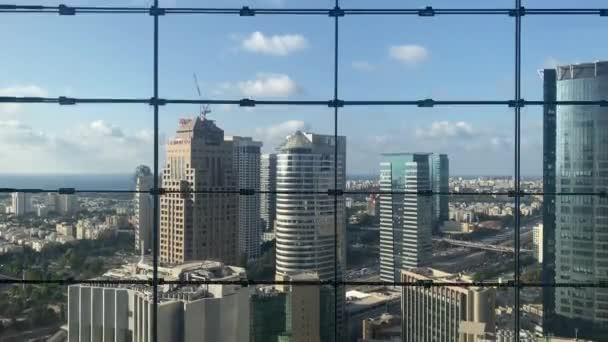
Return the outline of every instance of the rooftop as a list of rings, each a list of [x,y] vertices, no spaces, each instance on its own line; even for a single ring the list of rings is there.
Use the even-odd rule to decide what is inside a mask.
[[[209,280],[238,280],[245,277],[245,269],[240,267],[225,265],[219,261],[202,260],[198,261],[191,261],[186,263],[174,265],[163,264],[159,265],[158,270],[159,277],[167,281],[186,280],[196,281]],[[128,279],[147,280],[152,278],[153,268],[153,264],[150,257],[146,256],[136,263],[128,263],[119,268],[113,269],[108,271],[100,278],[105,279]]]
[[[401,272],[404,274],[406,274],[414,278],[422,280],[430,280],[438,282],[449,283],[469,283],[473,281],[470,275],[465,274],[461,273],[451,273],[445,272],[440,270],[427,267],[421,267]]]
[[[556,67],[557,75],[557,80],[567,80],[587,78],[595,78],[599,76],[604,76],[608,75],[608,61],[594,61],[596,62],[591,62],[572,64],[560,65]]]
[[[387,304],[387,303],[400,300],[401,296],[400,292],[386,288],[382,288],[367,292],[353,290],[346,292],[346,309],[349,314],[351,314],[366,310],[374,307]]]

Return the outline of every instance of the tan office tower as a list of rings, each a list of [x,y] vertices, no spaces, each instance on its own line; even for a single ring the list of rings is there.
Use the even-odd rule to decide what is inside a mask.
[[[402,336],[404,341],[430,342],[434,341],[457,342],[479,342],[486,341],[492,338],[495,330],[495,288],[463,287],[456,284],[452,286],[402,286]],[[469,277],[456,274],[452,274],[429,268],[418,268],[401,272],[401,280],[405,282],[430,281],[436,283],[467,283],[472,281]]]
[[[168,191],[160,198],[160,261],[166,263],[182,263],[189,260],[203,259],[220,261],[227,264],[237,264],[238,230],[238,197],[233,169],[233,147],[232,142],[224,140],[224,131],[216,126],[213,121],[200,117],[193,119],[180,119],[176,137],[168,141],[166,148],[166,159],[162,177],[162,188]]]

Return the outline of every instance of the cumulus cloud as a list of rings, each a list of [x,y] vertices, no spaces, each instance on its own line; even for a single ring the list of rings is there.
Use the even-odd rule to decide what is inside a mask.
[[[262,32],[256,31],[244,39],[241,43],[243,49],[250,52],[276,56],[286,56],[294,52],[305,49],[308,45],[308,41],[303,35],[299,34],[271,35],[266,36]]]
[[[376,70],[377,67],[374,65],[366,61],[353,61],[351,64],[352,68],[359,71],[363,71],[367,72]]]
[[[417,128],[415,132],[417,138],[421,138],[423,139],[428,138],[432,139],[443,138],[470,138],[474,136],[474,132],[473,128],[471,124],[463,121],[454,122],[444,121],[437,121],[432,123],[429,127],[425,128]]]
[[[150,163],[153,156],[153,135],[151,130],[141,130],[134,133],[127,133],[122,128],[102,120],[96,120],[87,124],[68,128],[64,131],[52,133],[38,130],[28,124],[18,120],[0,120],[0,150],[4,151],[3,160],[11,161],[2,167],[5,172],[27,173],[36,172],[124,172],[133,169],[136,165]]]
[[[256,138],[264,142],[264,147],[267,152],[274,151],[285,139],[289,135],[299,130],[302,131],[310,131],[310,125],[303,121],[297,120],[289,120],[278,124],[266,127],[254,129]]]
[[[120,128],[112,125],[108,124],[102,120],[97,120],[90,123],[90,127],[93,132],[103,136],[108,136],[115,137],[119,138],[124,137],[124,134]]]
[[[255,79],[252,80],[240,81],[235,84],[223,84],[224,89],[236,88],[239,92],[241,94],[248,97],[287,97],[300,91],[300,86],[292,79],[288,75],[282,74],[258,73]]]
[[[406,65],[411,66],[416,65],[428,59],[430,55],[429,51],[425,47],[418,45],[395,45],[389,47],[389,57],[390,57]]]

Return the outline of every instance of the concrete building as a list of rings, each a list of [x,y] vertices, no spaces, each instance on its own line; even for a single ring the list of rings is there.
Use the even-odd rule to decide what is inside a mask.
[[[356,341],[359,342],[374,342],[378,341],[387,342],[400,342],[404,341],[401,337],[401,317],[397,315],[393,315],[386,313],[379,316],[367,318],[362,322],[362,338]]]
[[[103,281],[116,280],[147,280],[151,278],[153,266],[149,261],[142,261],[135,264],[128,264],[119,269],[109,271],[99,279],[99,285],[73,285],[68,287],[68,342],[92,342],[96,341],[135,342],[152,342],[152,312],[153,308],[151,288],[144,285],[122,285],[110,284],[104,285]],[[159,286],[159,301],[157,309],[158,325],[158,341],[174,341],[179,342],[210,341],[249,342],[249,290],[239,285],[212,284],[208,285],[183,285],[168,284]],[[159,276],[167,280],[203,280],[236,281],[246,278],[244,269],[212,261],[194,261],[172,267],[159,266]]]
[[[276,214],[276,189],[277,163],[276,154],[264,154],[261,156],[260,169],[260,189],[262,192],[260,195],[260,210],[262,230],[265,231],[273,231]]]
[[[48,206],[47,206],[43,204],[38,204],[40,205],[36,205],[35,210],[38,217],[46,217],[48,214],[49,210]]]
[[[17,216],[21,216],[27,213],[31,212],[31,199],[28,193],[21,192],[15,192],[11,194],[11,213]]]
[[[192,119],[181,119],[176,136],[168,141],[166,148],[167,153],[162,179],[162,188],[176,192],[168,193],[160,197],[160,261],[168,263],[181,263],[191,260],[217,260],[229,264],[238,264],[238,204],[237,181],[234,174],[233,161],[233,143],[224,139],[224,131],[216,126],[213,121],[200,117]]]
[[[333,135],[322,135],[297,131],[287,137],[285,142],[278,148],[277,159],[277,209],[275,225],[276,241],[276,278],[306,272],[315,272],[322,281],[341,279],[346,257],[345,240],[346,217],[343,198],[326,195],[333,188],[345,189],[346,138],[340,135],[337,140]],[[338,324],[340,328],[343,321],[344,287],[338,287]],[[344,332],[341,327],[338,332]]]
[[[135,189],[136,191],[134,200],[135,204],[135,214],[133,218],[133,223],[135,227],[135,250],[145,254],[149,254],[153,245],[153,212],[154,208],[153,195],[149,192],[154,186],[154,178],[149,166],[141,165],[136,168],[135,175]]]
[[[263,143],[254,141],[249,137],[243,137],[233,136],[231,137],[226,137],[226,141],[232,142],[233,148],[233,166],[238,189],[244,189],[253,190],[254,194],[239,196],[238,202],[239,212],[239,242],[239,254],[249,262],[253,261],[259,257],[260,253],[260,233],[261,235],[260,219],[260,150]]]
[[[47,205],[51,211],[53,211],[60,215],[70,215],[75,213],[79,210],[79,206],[77,198],[75,194],[69,194],[47,193]]]
[[[347,341],[356,342],[361,338],[365,338],[365,334],[362,335],[362,329],[365,330],[364,322],[371,317],[377,317],[386,314],[400,314],[400,301],[401,295],[400,290],[382,287],[369,290],[364,292],[356,290],[351,290],[346,292],[346,314],[348,325],[348,337]],[[401,331],[399,327],[396,332],[400,335]],[[400,319],[398,325],[400,328]]]
[[[61,223],[57,223],[56,226],[56,233],[59,235],[64,236],[68,236],[74,238],[76,238],[77,233],[76,232],[76,228],[74,225],[63,222]]]
[[[402,287],[402,336],[404,341],[430,342],[435,341],[458,342],[482,342],[492,338],[495,330],[495,314],[494,310],[496,293],[494,288],[484,287],[464,287],[456,285],[452,286],[409,286]],[[402,272],[401,281],[406,282],[430,281],[444,283],[455,283],[472,282],[471,278],[457,274],[452,274],[429,268],[418,268]]]
[[[545,194],[551,193],[551,181],[555,186],[555,192],[563,194],[544,201],[549,211],[544,212],[544,234],[543,281],[563,283],[582,283],[593,284],[608,280],[608,228],[608,200],[595,196],[568,196],[563,193],[598,193],[605,190],[608,183],[608,123],[605,118],[608,113],[607,107],[582,105],[563,105],[553,106],[545,105],[545,129],[555,129],[547,132],[548,139],[555,134],[555,145],[550,140],[544,150]],[[554,299],[552,304],[551,291],[545,298],[545,311],[549,320],[545,322],[546,334],[553,333],[561,336],[574,337],[576,327],[579,338],[605,338],[608,334],[608,288],[594,287],[554,287]],[[608,93],[608,61],[557,66],[554,72],[556,81],[552,82],[551,73],[544,72],[546,99],[554,92],[556,101],[594,101],[605,100]],[[555,153],[555,166],[553,172],[551,154]],[[555,110],[555,118],[551,116],[551,110]],[[546,279],[553,273],[555,279]],[[556,202],[553,208],[551,200]]]
[[[379,201],[379,195],[377,194],[371,194],[367,196],[366,201],[366,214],[370,216],[377,217],[379,216],[379,208],[380,208],[378,203]]]
[[[543,225],[544,224],[540,223],[533,227],[533,245],[534,255],[536,259],[537,259],[539,263],[543,263]]]
[[[425,265],[429,262],[432,255],[432,226],[433,222],[432,201],[431,196],[419,196],[417,192],[431,190],[428,153],[385,153],[380,166],[380,190],[385,193],[380,194],[380,272],[381,280],[391,282],[399,281],[401,269],[420,267]]]

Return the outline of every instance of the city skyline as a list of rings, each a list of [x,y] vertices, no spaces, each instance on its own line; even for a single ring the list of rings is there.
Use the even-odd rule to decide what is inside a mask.
[[[513,72],[511,20],[477,16],[466,21],[447,16],[441,18],[442,26],[422,20],[407,24],[391,18],[348,19],[342,22],[339,66],[340,98],[347,100],[371,99],[406,100],[439,99],[508,100],[513,98]],[[222,18],[211,16],[203,23],[195,17],[163,17],[161,35],[160,93],[162,98],[198,98],[191,73],[198,73],[204,99],[242,99],[328,100],[332,98],[332,60],[326,56],[333,42],[324,32],[332,27],[327,18],[300,19],[275,17],[268,21],[256,18],[247,21],[229,18],[226,26]],[[17,30],[24,39],[20,42],[17,35],[8,35],[5,45],[13,52],[4,57],[11,66],[0,82],[0,96],[152,97],[152,58],[145,55],[152,50],[149,17],[129,16],[129,20],[113,16],[76,16],[66,21],[54,17],[23,14],[18,16],[6,16],[0,24],[2,30]],[[27,104],[1,104],[0,109],[0,148],[3,160],[10,161],[2,172],[91,173],[128,173],[139,164],[152,165],[152,108],[147,105],[88,105],[66,106]],[[436,151],[454,156],[453,174],[513,174],[513,111],[505,106],[467,106],[430,108],[375,106],[366,108],[345,107],[339,110],[339,133],[359,142],[348,146],[350,174],[370,174],[387,147],[412,146],[407,150]],[[528,21],[522,43],[522,97],[528,100],[542,100],[542,82],[536,71],[550,65],[597,59],[608,54],[605,48],[594,43],[593,37],[607,31],[600,18],[571,16],[567,29],[554,17],[537,16]],[[264,143],[263,153],[272,152],[290,130],[299,129],[332,134],[331,110],[319,108],[260,106],[251,109],[213,104],[210,118],[222,121],[224,129],[231,134],[251,137]],[[522,175],[542,175],[541,106],[528,106],[522,110]],[[169,105],[160,108],[160,143],[171,135],[173,121],[197,112],[195,105]],[[80,50],[79,63],[67,63],[62,44],[50,44],[54,40],[42,28],[54,25],[53,34],[70,37],[70,48]],[[376,33],[413,29],[420,26],[416,32],[430,36],[423,41],[414,37],[385,37]],[[252,2],[251,6],[295,5],[289,1],[262,0]],[[564,41],[576,41],[576,49],[555,43],[558,35]],[[43,63],[36,57],[39,46],[46,50]],[[488,24],[496,27],[496,34],[478,29]],[[170,1],[168,5],[188,6],[192,1]],[[434,1],[433,6],[454,6],[448,1]],[[26,151],[37,158],[25,158],[14,150]],[[586,6],[601,6],[603,1],[585,1]],[[145,5],[143,0],[112,3]],[[489,44],[490,48],[478,49],[476,40]],[[466,1],[474,7],[483,7],[483,1]],[[90,40],[89,30],[96,30],[99,39]],[[94,5],[100,2],[82,0],[74,3]],[[359,49],[358,39],[368,42],[365,49]],[[181,43],[183,41],[205,41],[204,45]],[[414,1],[411,7],[429,5],[421,1]],[[119,37],[134,44],[116,44]],[[325,1],[314,1],[309,6],[326,5]],[[109,153],[117,149],[124,151],[120,156]],[[448,39],[467,35],[468,40],[452,39]],[[551,2],[556,7],[568,1]],[[364,5],[358,2],[349,2],[349,6]],[[376,34],[380,39],[366,39]],[[231,0],[226,6],[238,4]]]
[[[487,0],[386,0],[372,3],[367,0],[252,0],[245,6],[238,0],[72,0],[67,7],[58,0],[43,1],[48,7],[18,7],[29,0],[15,0],[18,5],[0,5],[0,30],[6,31],[6,70],[0,85],[0,259],[0,340],[98,341],[355,342],[387,341],[504,342],[602,342],[608,330],[608,200],[605,195],[608,184],[608,106],[608,47],[597,42],[607,33],[605,0],[495,0],[489,9]],[[142,7],[118,16],[109,8],[71,10],[69,6],[103,6]],[[281,9],[308,8],[310,16]],[[558,104],[554,101],[594,101],[590,104]],[[215,100],[210,105],[189,103],[191,99]],[[150,8],[154,3],[183,10]],[[420,10],[405,13],[404,6]]]

